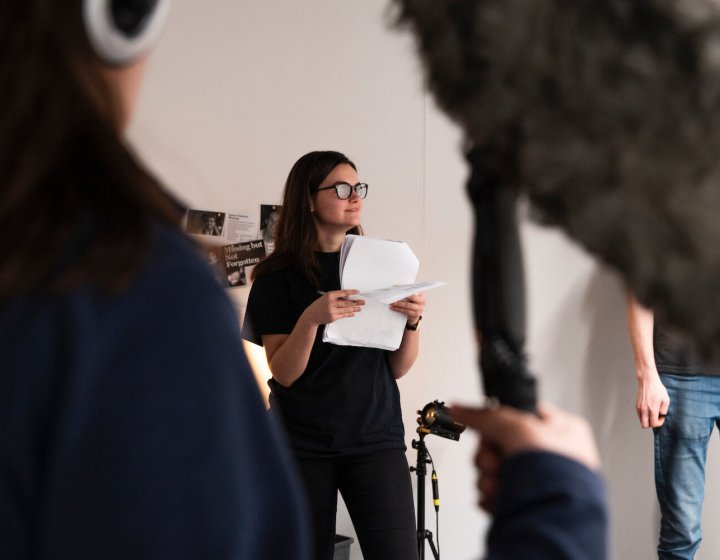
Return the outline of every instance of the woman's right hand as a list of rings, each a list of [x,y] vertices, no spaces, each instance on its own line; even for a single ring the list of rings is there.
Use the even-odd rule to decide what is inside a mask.
[[[361,311],[361,306],[365,304],[365,300],[354,300],[346,299],[350,296],[360,292],[357,290],[337,290],[325,293],[317,299],[307,308],[303,314],[306,320],[312,324],[318,326],[330,323],[342,318],[351,317]]]
[[[319,326],[330,323],[342,318],[354,316],[361,308],[365,304],[365,300],[348,300],[348,296],[359,293],[359,290],[339,290],[324,293],[306,308],[293,330],[290,334],[277,334],[263,335],[262,339],[270,369],[275,380],[285,387],[290,387],[303,373],[307,366]]]

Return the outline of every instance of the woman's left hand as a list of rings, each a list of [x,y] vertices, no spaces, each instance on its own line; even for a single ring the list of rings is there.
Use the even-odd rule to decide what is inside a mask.
[[[395,311],[402,313],[407,316],[407,323],[412,326],[416,325],[424,311],[425,305],[425,298],[424,293],[420,292],[402,300],[400,300],[389,305],[389,308]]]

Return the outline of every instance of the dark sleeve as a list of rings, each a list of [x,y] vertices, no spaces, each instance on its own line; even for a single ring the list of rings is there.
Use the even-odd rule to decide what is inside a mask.
[[[294,307],[290,300],[290,283],[287,271],[282,270],[260,277],[254,281],[250,291],[242,331],[242,338],[262,346],[262,335],[271,334],[288,334],[292,332],[298,318],[294,312]]]
[[[0,558],[105,559],[235,560],[242,557],[275,560],[309,560],[306,507],[291,457],[280,432],[268,415],[242,349],[236,314],[204,263],[186,261],[149,269],[129,292],[109,298],[78,294],[34,311],[25,309],[21,335],[12,348],[0,346],[9,356],[0,389],[15,379],[14,392],[0,396],[2,428],[12,429],[13,439],[0,438],[0,537]],[[10,539],[9,528],[24,528],[23,542]]]
[[[607,510],[604,486],[600,476],[579,463],[555,454],[539,452],[529,452],[510,458],[503,467],[499,492],[496,499],[496,512],[487,543],[487,560],[605,560],[607,556]]]

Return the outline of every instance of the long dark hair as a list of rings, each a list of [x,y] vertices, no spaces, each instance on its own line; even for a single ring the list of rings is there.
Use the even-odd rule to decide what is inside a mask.
[[[54,293],[82,285],[93,285],[112,292],[126,286],[141,267],[150,245],[150,222],[154,219],[178,224],[181,209],[159,186],[122,141],[118,132],[121,120],[120,102],[103,77],[100,63],[93,52],[82,23],[82,0],[15,0],[4,4],[0,25],[0,169],[0,287],[0,301],[31,290]]]
[[[334,151],[314,151],[303,156],[295,163],[290,171],[285,184],[282,207],[276,232],[274,251],[254,268],[252,279],[288,266],[295,266],[312,284],[317,285],[319,268],[315,254],[317,243],[317,233],[311,209],[311,197],[313,192],[338,165],[347,164],[357,170],[355,164],[344,154]],[[362,235],[362,230],[359,226],[351,229],[346,233]]]

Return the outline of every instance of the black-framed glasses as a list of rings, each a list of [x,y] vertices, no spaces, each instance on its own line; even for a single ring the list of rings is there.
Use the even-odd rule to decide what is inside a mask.
[[[345,200],[349,199],[351,196],[353,191],[362,199],[366,198],[368,191],[368,184],[364,183],[358,183],[353,186],[345,182],[339,182],[333,185],[316,189],[315,189],[314,193],[324,190],[335,189],[336,195],[338,199]]]

